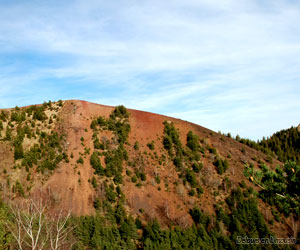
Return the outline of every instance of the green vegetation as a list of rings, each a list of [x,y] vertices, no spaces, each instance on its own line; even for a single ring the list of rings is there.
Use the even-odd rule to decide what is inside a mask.
[[[147,144],[147,145],[150,150],[154,150],[154,141],[152,141],[152,142]]]
[[[122,177],[123,165],[123,161],[128,159],[127,152],[122,146],[120,146],[115,150],[109,151],[104,153],[105,157],[105,162],[106,166],[104,171],[106,176],[109,177],[114,177],[114,179],[113,179],[115,183],[122,183]]]
[[[97,137],[98,129],[107,129],[114,132],[119,144],[117,148],[115,149],[106,150],[103,154],[105,157],[105,168],[102,167],[101,164],[99,152],[96,151],[91,155],[90,162],[92,166],[95,170],[95,174],[108,177],[113,177],[114,183],[122,183],[122,173],[123,169],[122,165],[124,160],[128,160],[128,156],[127,152],[124,147],[124,145],[127,141],[128,135],[130,131],[130,126],[128,121],[129,115],[127,109],[123,106],[117,106],[108,118],[103,117],[101,116],[95,119],[91,123],[91,127],[94,131],[94,145],[95,149],[102,150],[108,149],[109,145],[109,141],[103,142],[101,143]]]
[[[175,128],[173,123],[170,123],[166,121],[164,123],[164,135],[163,142],[164,148],[168,151],[170,155],[173,155],[173,150],[175,150],[175,154],[180,157],[182,156],[182,146],[181,142],[179,138],[179,133]]]
[[[262,215],[258,209],[258,203],[256,198],[250,190],[245,187],[243,190],[239,188],[233,190],[226,199],[226,203],[222,206],[216,205],[216,217],[206,214],[196,206],[190,210],[190,214],[194,222],[192,226],[183,228],[180,219],[177,225],[163,230],[156,219],[154,219],[147,223],[141,221],[138,216],[136,220],[126,213],[123,203],[120,200],[113,208],[106,200],[102,201],[98,198],[95,199],[94,206],[97,211],[96,215],[90,216],[72,217],[65,226],[65,228],[72,228],[67,239],[66,245],[76,242],[71,249],[293,249],[293,246],[285,245],[261,245],[257,244],[249,245],[245,245],[237,244],[237,236],[256,238],[268,238],[272,235]],[[12,236],[12,231],[15,227],[6,227],[6,225],[13,225],[13,219],[9,208],[2,202],[0,202],[0,245],[1,249],[17,249],[17,243]],[[115,191],[112,185],[105,187],[107,200],[111,202],[115,202],[117,196],[120,191]],[[43,221],[46,225],[50,225],[50,218],[46,217]],[[45,237],[47,232],[42,229],[41,238]],[[143,213],[143,208],[139,210]]]
[[[222,222],[230,234],[226,241],[229,249],[234,249],[237,247],[243,249],[243,247],[239,245],[235,245],[238,236],[248,236],[249,238],[253,238],[257,237],[262,238],[268,238],[271,236],[273,236],[268,227],[262,215],[258,209],[258,203],[256,198],[248,189],[242,190],[238,188],[232,190],[231,195],[226,198],[226,203],[227,207],[221,208],[223,207],[216,206],[217,224]],[[245,249],[249,249],[250,246],[252,250],[253,249],[264,249],[263,245],[245,245]]]
[[[1,110],[0,116],[0,120],[4,121],[4,122],[8,119],[9,113],[7,111]]]
[[[227,170],[229,165],[228,164],[227,160],[225,160],[227,159],[223,160],[219,158],[218,158],[214,161],[214,165],[216,166],[217,173],[221,175]]]
[[[244,172],[245,176],[253,180],[255,184],[261,187],[259,193],[259,197],[264,201],[277,208],[279,212],[284,214],[286,216],[292,215],[296,218],[299,218],[300,214],[300,166],[293,162],[288,162],[282,167],[284,168],[277,167],[275,171],[269,169],[266,165],[262,165],[261,170],[255,171],[252,165],[246,165]]]
[[[105,207],[109,207],[112,208],[112,204],[118,202],[123,199],[123,195],[119,186],[117,186],[116,191],[114,185],[122,184],[123,180],[122,171],[123,173],[123,165],[124,161],[128,161],[128,154],[125,148],[125,144],[127,144],[128,136],[130,129],[128,118],[129,118],[129,114],[124,106],[117,106],[113,111],[108,118],[103,117],[101,116],[92,120],[90,128],[91,127],[94,132],[93,136],[94,144],[94,149],[95,149],[90,158],[90,163],[94,170],[94,174],[106,180],[101,180],[101,185],[105,186],[106,201],[103,201],[104,198],[96,197],[94,201],[94,206],[98,211],[100,208],[100,203],[103,202]],[[98,134],[104,130],[109,130],[113,132],[114,136],[111,140],[102,137],[101,142],[100,142]],[[92,182],[93,187],[95,188],[99,185],[96,181],[96,177],[93,177]],[[104,167],[101,163],[101,157],[104,157]],[[132,181],[136,182],[138,180],[134,175]],[[112,183],[109,185],[106,183]]]
[[[47,107],[47,105],[43,104],[45,105],[39,106],[34,105],[29,107],[25,110],[28,116],[31,116],[32,114],[33,119],[36,120],[43,121],[47,119],[47,114],[46,116],[45,111]]]
[[[77,161],[78,164],[83,164],[84,162],[83,157],[82,159],[81,155]]]
[[[295,161],[298,164],[300,164],[300,129],[296,127],[292,127],[286,130],[282,130],[274,134],[269,138],[265,139],[264,137],[262,140],[257,142],[247,139],[240,138],[239,136],[236,136],[236,140],[257,150],[259,150],[271,156],[277,156],[279,161],[285,162],[289,160]]]
[[[123,144],[127,142],[128,135],[130,131],[130,126],[128,120],[129,116],[129,112],[127,110],[124,106],[117,106],[108,118],[107,118],[101,116],[93,120],[90,127],[96,132],[98,126],[103,129],[107,129],[114,132],[117,137],[119,144]]]
[[[33,163],[37,162],[38,166],[38,170],[42,172],[46,169],[53,170],[57,168],[58,163],[60,163],[63,159],[67,160],[67,155],[62,152],[63,150],[62,149],[61,142],[63,139],[63,137],[58,135],[58,133],[52,131],[50,134],[47,134],[42,132],[41,134],[40,143],[40,148],[38,145],[34,145],[24,156],[24,164],[29,166]]]
[[[190,214],[194,222],[192,226],[185,228],[178,226],[174,226],[167,229],[162,229],[156,219],[144,224],[138,217],[134,220],[132,217],[127,215],[122,203],[118,203],[114,208],[108,206],[98,200],[94,203],[98,210],[104,211],[104,215],[88,216],[73,218],[70,224],[74,225],[74,236],[77,241],[73,249],[180,249],[292,249],[292,246],[286,245],[242,245],[236,243],[238,236],[257,238],[265,238],[273,236],[268,227],[262,215],[258,209],[258,204],[255,197],[251,193],[248,197],[244,195],[247,189],[242,190],[238,188],[233,190],[226,200],[226,204],[222,207],[216,206],[216,217],[206,214],[197,207],[190,210]],[[141,213],[144,209],[140,209]]]
[[[6,141],[11,145],[13,150],[15,163],[14,168],[20,168],[24,167],[27,177],[25,178],[28,182],[32,180],[31,176],[34,171],[42,173],[46,170],[54,170],[62,160],[68,161],[68,157],[64,152],[62,145],[64,138],[64,136],[57,131],[52,130],[48,132],[52,127],[49,124],[48,120],[54,122],[51,116],[47,118],[46,111],[53,108],[52,103],[50,102],[42,105],[23,108],[16,107],[9,111],[2,110],[0,114],[0,131],[5,129],[3,138],[1,139]],[[19,196],[25,196],[26,191],[30,191],[30,186],[23,188],[20,178],[12,187],[12,191]]]
[[[91,166],[92,166],[95,171],[94,173],[98,175],[104,175],[104,169],[101,164],[98,152],[94,151],[91,156],[90,161]]]
[[[198,136],[193,134],[192,131],[189,131],[187,135],[187,147],[194,152],[198,150],[199,150],[200,146],[199,144],[199,140]]]
[[[134,149],[137,150],[139,150],[139,144],[137,140],[134,145]]]
[[[26,172],[35,165],[38,171],[43,172],[45,169],[54,170],[63,159],[67,161],[68,159],[67,155],[64,153],[61,145],[64,137],[53,131],[48,134],[35,126],[37,120],[45,124],[43,126],[48,126],[47,120],[48,118],[45,112],[48,108],[52,108],[52,103],[49,102],[39,106],[31,106],[27,108],[21,108],[17,107],[9,112],[2,110],[0,116],[2,128],[3,130],[3,123],[6,122],[6,128],[4,140],[9,141],[14,148],[14,158],[16,162],[20,160],[22,166],[26,167]],[[36,139],[37,143],[30,147],[24,148],[24,138],[32,139]]]
[[[196,174],[199,174],[204,165],[200,162],[199,162],[202,149],[199,142],[199,137],[191,131],[188,132],[187,137],[187,142],[185,147],[181,144],[180,139],[179,131],[175,128],[173,123],[164,122],[164,134],[163,143],[164,147],[168,152],[171,159],[176,169],[179,173],[179,177],[182,178],[183,184],[189,183],[191,188],[188,192],[190,196],[194,196],[196,193],[195,189],[198,190],[197,193],[199,197],[203,191],[199,181],[197,179]]]
[[[23,187],[21,183],[17,180],[15,184],[12,189],[13,191],[13,193],[15,193],[20,196],[24,197],[25,195]]]
[[[192,168],[195,173],[199,173],[203,167],[203,164],[201,163],[199,164],[195,162],[192,164]]]

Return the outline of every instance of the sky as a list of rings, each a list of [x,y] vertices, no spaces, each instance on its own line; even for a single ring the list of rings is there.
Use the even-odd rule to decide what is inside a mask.
[[[123,105],[127,107],[171,116],[199,124],[210,129],[255,140],[272,135],[276,131],[298,125],[300,120],[300,1],[294,0],[163,0],[145,0],[141,1],[127,0],[102,1],[98,0],[46,0],[0,0],[0,108],[6,108],[41,103],[48,100],[77,99],[109,105]]]

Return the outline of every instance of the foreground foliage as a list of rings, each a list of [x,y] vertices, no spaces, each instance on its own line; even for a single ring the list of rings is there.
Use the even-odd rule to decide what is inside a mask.
[[[265,165],[262,165],[261,169],[255,171],[252,165],[246,165],[244,172],[245,176],[253,179],[255,183],[261,187],[259,193],[259,197],[263,200],[271,205],[276,207],[280,213],[282,213],[286,216],[292,215],[296,218],[300,218],[300,166],[293,162],[287,162],[282,168],[278,167],[274,171],[270,169]]]

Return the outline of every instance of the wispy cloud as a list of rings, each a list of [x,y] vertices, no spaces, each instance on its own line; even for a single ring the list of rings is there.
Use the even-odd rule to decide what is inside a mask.
[[[122,103],[132,108],[141,109],[171,115],[201,124],[210,128],[257,139],[283,128],[298,124],[300,112],[300,70],[300,27],[300,5],[297,1],[283,0],[266,1],[234,0],[219,1],[215,0],[161,1],[82,1],[40,1],[4,1],[0,5],[0,107],[5,107],[40,102],[50,99],[63,99],[72,98],[85,99],[106,104],[117,104]]]

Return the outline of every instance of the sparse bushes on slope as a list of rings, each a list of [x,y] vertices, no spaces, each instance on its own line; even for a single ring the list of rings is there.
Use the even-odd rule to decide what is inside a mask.
[[[94,131],[93,137],[95,150],[92,154],[90,158],[90,165],[94,168],[95,172],[94,173],[103,178],[105,176],[106,180],[110,179],[116,184],[122,184],[123,180],[122,171],[123,173],[123,162],[128,160],[128,154],[125,148],[124,144],[126,144],[128,139],[128,135],[130,131],[130,127],[128,119],[129,117],[129,113],[124,106],[117,106],[113,111],[109,117],[110,118],[106,118],[101,116],[97,118],[93,119],[90,126]],[[112,185],[106,186],[105,191],[108,203],[114,203],[120,199],[118,192],[114,192],[113,186]],[[98,137],[99,131],[103,130],[109,130],[113,132],[116,139],[113,138],[114,142],[114,146],[111,146],[111,142],[107,139],[100,141]],[[104,156],[105,167],[102,167],[100,157]]]

